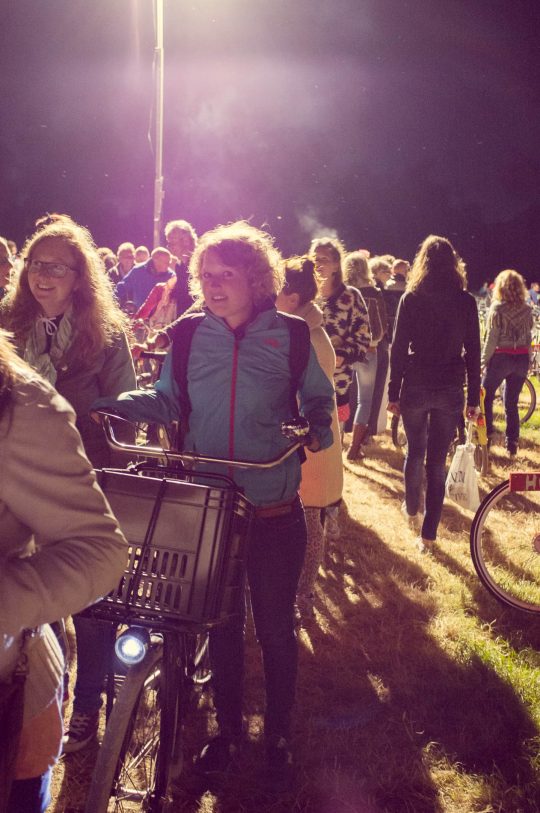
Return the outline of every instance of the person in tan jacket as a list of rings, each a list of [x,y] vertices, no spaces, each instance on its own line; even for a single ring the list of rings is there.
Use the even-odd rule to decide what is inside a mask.
[[[302,466],[302,478],[299,492],[304,505],[308,535],[306,554],[297,592],[297,607],[304,621],[313,615],[314,586],[324,553],[324,535],[323,531],[324,509],[340,501],[343,488],[343,469],[337,408],[334,404],[332,419],[333,444],[329,447],[315,454],[306,449],[306,460]],[[310,338],[320,366],[332,383],[336,362],[334,349],[323,326],[323,313],[314,301],[318,294],[314,263],[309,258],[292,258],[285,263],[285,283],[276,300],[278,310],[301,317],[306,321],[310,329]]]
[[[79,611],[114,588],[124,570],[127,554],[126,542],[96,481],[75,426],[75,415],[68,403],[46,382],[17,356],[4,333],[0,333],[0,683],[9,684],[20,655],[23,638],[28,670],[24,691],[23,724],[18,745],[4,739],[5,731],[0,734],[3,779],[11,772],[15,779],[6,809],[10,813],[25,811],[44,811],[48,803],[51,770],[60,752],[62,737],[61,699],[64,664],[58,641],[48,624]]]

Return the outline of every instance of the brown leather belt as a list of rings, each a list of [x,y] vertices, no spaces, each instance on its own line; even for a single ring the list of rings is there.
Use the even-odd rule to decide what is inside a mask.
[[[271,518],[286,515],[292,513],[297,499],[296,495],[290,502],[283,503],[265,506],[260,506],[255,508],[255,514],[256,518]]]

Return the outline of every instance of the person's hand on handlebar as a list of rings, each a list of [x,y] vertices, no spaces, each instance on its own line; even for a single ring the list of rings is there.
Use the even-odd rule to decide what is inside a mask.
[[[399,417],[401,413],[400,411],[400,407],[399,402],[388,402],[387,407],[387,411],[396,416]]]
[[[286,438],[304,445],[310,452],[317,452],[320,448],[320,442],[318,437],[310,431],[310,425],[307,419],[300,417],[281,423],[281,432]]]

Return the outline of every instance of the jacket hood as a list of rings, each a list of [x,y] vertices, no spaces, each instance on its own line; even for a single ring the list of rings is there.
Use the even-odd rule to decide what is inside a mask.
[[[496,301],[492,303],[491,307],[494,312],[500,311],[511,317],[520,317],[531,310],[530,305],[523,303],[517,307],[514,306],[507,302],[502,302]]]

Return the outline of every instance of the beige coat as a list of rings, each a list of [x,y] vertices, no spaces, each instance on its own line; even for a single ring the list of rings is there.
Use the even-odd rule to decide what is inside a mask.
[[[315,453],[306,450],[307,459],[302,466],[302,479],[300,487],[300,494],[305,507],[327,507],[341,498],[343,487],[343,471],[342,454],[337,409],[334,404],[332,421],[333,443],[329,448]],[[326,332],[323,327],[323,313],[314,303],[309,302],[297,310],[295,315],[302,317],[307,323],[310,329],[310,337],[320,366],[328,378],[332,383],[336,360],[334,349]]]
[[[79,611],[107,593],[116,585],[124,569],[127,553],[126,542],[96,481],[75,426],[75,416],[70,406],[52,387],[29,371],[28,377],[15,385],[11,403],[0,420],[0,680],[9,678],[17,660],[22,630],[38,627],[38,634],[29,644],[30,667],[25,694],[25,721],[36,716],[55,699],[61,678],[62,664],[57,644],[47,624]]]

